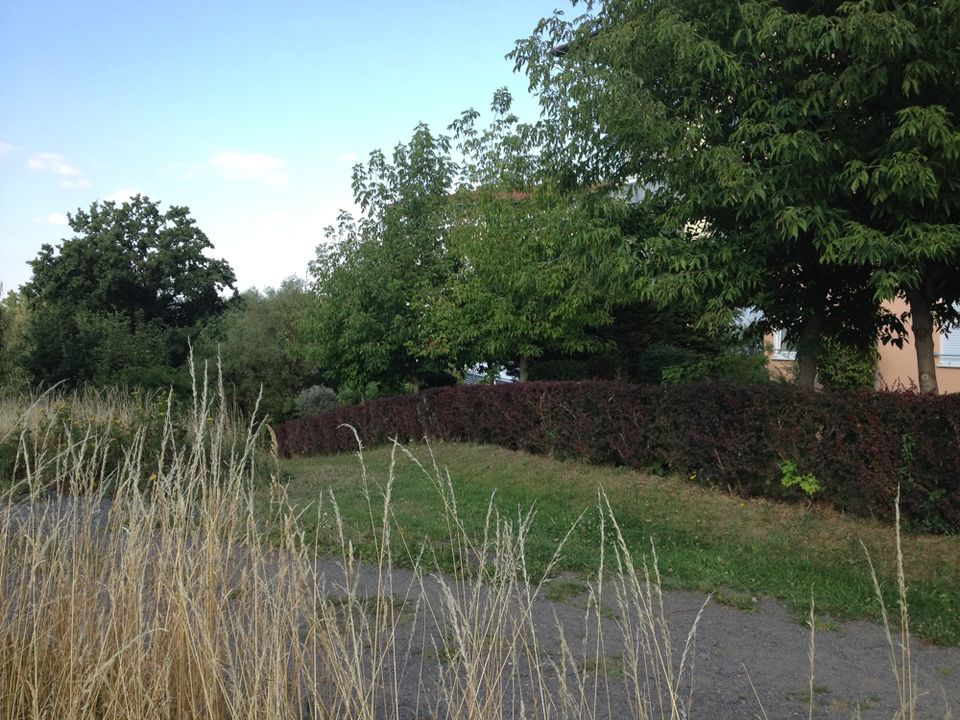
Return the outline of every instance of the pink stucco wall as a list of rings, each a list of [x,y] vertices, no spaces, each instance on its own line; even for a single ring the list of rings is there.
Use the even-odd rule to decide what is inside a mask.
[[[880,355],[878,366],[878,388],[916,387],[918,380],[916,353],[913,341],[913,333],[908,331],[908,336],[901,349],[891,345],[877,347]],[[960,392],[960,368],[939,367],[939,362],[936,370],[938,386],[941,393]],[[900,314],[909,310],[905,300],[899,299],[890,305],[891,312]],[[940,335],[935,331],[934,336],[934,351],[937,356],[940,351]]]
[[[878,345],[879,355],[877,378],[878,389],[917,388],[918,378],[916,356],[912,332],[909,332],[902,348],[891,345]],[[939,362],[936,369],[938,386],[941,393],[960,392],[960,367],[940,367]],[[769,359],[770,374],[775,377],[791,377],[793,372],[793,363],[788,361]],[[890,305],[890,310],[899,315],[909,309],[904,300],[899,299]],[[940,336],[935,332],[934,337],[934,352],[938,355],[940,351]],[[773,343],[773,335],[765,337],[765,346],[770,347]]]

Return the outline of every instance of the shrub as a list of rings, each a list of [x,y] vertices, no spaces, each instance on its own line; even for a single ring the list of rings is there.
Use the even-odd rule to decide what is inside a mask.
[[[824,341],[819,360],[818,379],[824,387],[836,389],[857,390],[873,388],[876,382],[877,360],[877,352],[875,348],[859,350],[838,340],[828,338]]]
[[[663,343],[657,343],[650,346],[638,355],[635,361],[632,376],[640,382],[647,383],[661,383],[664,371],[670,368],[682,367],[694,364],[698,359],[698,354],[691,350],[677,347]]]
[[[337,394],[331,389],[327,387],[318,385],[314,385],[301,391],[296,398],[297,415],[302,416],[313,415],[335,409],[339,404]]]
[[[694,382],[715,382],[741,384],[756,384],[769,382],[770,378],[766,355],[762,353],[748,353],[727,351],[689,364],[667,367],[662,370],[662,382],[670,384],[678,384]]]
[[[747,496],[798,497],[798,490],[783,487],[781,464],[786,457],[823,486],[817,497],[844,511],[889,519],[899,484],[902,488],[902,512],[912,528],[956,532],[960,527],[960,395],[928,396],[901,392],[867,393],[828,391],[813,393],[788,384],[735,385],[731,384],[631,385],[599,381],[438,388],[413,395],[391,397],[284,423],[277,432],[282,453],[292,456],[355,450],[355,441],[345,424],[355,427],[366,446],[396,438],[403,442],[425,438],[492,444],[529,452],[644,468],[657,467]]]

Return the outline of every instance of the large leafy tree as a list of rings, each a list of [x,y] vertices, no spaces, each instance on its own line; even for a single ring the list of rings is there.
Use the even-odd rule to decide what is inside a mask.
[[[423,359],[430,340],[421,323],[421,299],[446,278],[445,246],[448,228],[449,199],[456,173],[448,138],[433,134],[426,125],[417,126],[408,144],[397,144],[390,159],[380,151],[373,152],[366,164],[354,167],[353,186],[356,201],[364,213],[358,220],[343,212],[336,226],[328,229],[326,242],[319,247],[310,268],[318,298],[311,327],[317,362],[329,383],[362,391],[370,383],[377,383],[382,389],[399,390],[410,384],[415,389],[447,363]]]
[[[99,202],[68,216],[74,236],[55,247],[45,244],[32,264],[32,278],[21,289],[33,308],[30,367],[35,381],[136,381],[149,375],[164,385],[170,378],[169,372],[127,373],[129,368],[174,368],[185,360],[188,336],[202,322],[225,309],[224,292],[234,286],[234,273],[226,261],[208,257],[204,252],[213,246],[184,207],[173,206],[165,211],[147,197],[139,195],[125,203]]]
[[[31,264],[33,276],[23,289],[28,296],[42,302],[95,312],[118,312],[130,318],[141,314],[145,321],[159,320],[168,326],[186,327],[221,311],[224,306],[223,292],[234,287],[235,275],[226,261],[207,257],[204,252],[213,246],[190,216],[188,207],[172,206],[163,212],[158,204],[142,194],[120,204],[110,201],[93,203],[87,212],[81,209],[67,217],[75,236],[54,247],[46,243]]]
[[[922,390],[936,389],[930,328],[955,322],[954,302],[960,295],[960,131],[960,5],[956,2],[820,2],[668,0],[610,0],[586,6],[586,14],[569,22],[560,15],[542,21],[533,37],[518,44],[514,58],[526,69],[557,132],[552,154],[585,178],[639,178],[663,206],[661,229],[644,245],[645,292],[656,298],[706,297],[714,313],[751,303],[788,330],[800,352],[802,381],[813,383],[821,338],[835,334],[861,346],[901,330],[896,319],[882,313],[879,302],[901,294],[910,300]]]
[[[543,173],[538,156],[538,127],[520,123],[510,111],[511,99],[506,90],[496,92],[492,106],[494,121],[482,132],[474,126],[478,113],[467,110],[453,126],[464,159],[460,186],[452,202],[455,211],[449,232],[448,247],[452,270],[449,280],[424,303],[425,318],[433,341],[428,350],[440,355],[457,357],[468,363],[519,363],[521,381],[526,380],[529,360],[550,352],[574,353],[598,348],[601,342],[593,330],[612,321],[611,308],[624,301],[629,263],[616,215],[626,210],[623,201],[604,192],[590,193],[561,189]]]

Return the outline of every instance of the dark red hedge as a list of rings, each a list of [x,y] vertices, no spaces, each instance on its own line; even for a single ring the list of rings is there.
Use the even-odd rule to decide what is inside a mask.
[[[817,497],[853,514],[890,518],[897,486],[901,484],[901,511],[912,528],[944,532],[960,531],[960,395],[926,396],[903,392],[809,392],[788,384],[745,386],[714,384],[649,386],[593,381],[437,388],[414,395],[387,398],[287,422],[277,432],[282,455],[308,455],[357,450],[353,433],[342,425],[353,425],[366,446],[427,438],[491,444],[524,451],[648,469],[655,468],[694,477],[700,483],[727,488],[746,496],[797,497],[801,491],[782,487],[780,465],[785,459],[795,462],[800,473],[813,473],[824,487]]]

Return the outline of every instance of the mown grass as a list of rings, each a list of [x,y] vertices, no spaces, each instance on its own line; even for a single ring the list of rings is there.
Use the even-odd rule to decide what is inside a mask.
[[[882,619],[863,547],[876,559],[880,583],[888,608],[897,604],[895,535],[888,525],[845,516],[828,509],[739,498],[721,491],[704,489],[678,478],[659,478],[623,468],[606,468],[466,444],[440,444],[409,448],[425,464],[448,468],[461,516],[468,532],[481,531],[491,498],[498,512],[513,517],[535,506],[536,518],[527,537],[526,560],[532,576],[536,577],[548,566],[558,544],[573,523],[579,524],[568,540],[556,572],[592,573],[598,565],[597,489],[603,487],[621,524],[626,542],[638,556],[649,549],[651,537],[656,543],[664,587],[720,592],[721,597],[746,598],[764,594],[787,602],[802,619],[808,611],[812,589],[818,612],[833,618]],[[910,535],[902,537],[912,631],[931,643],[960,646],[960,537]],[[292,503],[303,511],[329,490],[335,494],[350,539],[362,555],[373,558],[375,549],[368,502],[376,507],[381,501],[364,495],[357,457],[342,455],[285,460],[281,464]],[[449,531],[434,488],[413,461],[399,457],[392,492],[392,511],[400,538],[413,554],[426,539],[447,567],[456,563],[455,551],[442,548]],[[302,518],[333,551],[338,545],[329,503],[319,515],[310,509]],[[370,481],[384,483],[391,457],[389,448],[378,448],[363,453]]]

